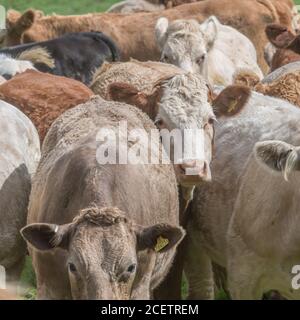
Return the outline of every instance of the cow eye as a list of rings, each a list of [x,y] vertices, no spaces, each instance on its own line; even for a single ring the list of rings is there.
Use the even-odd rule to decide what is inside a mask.
[[[169,57],[168,56],[164,54],[161,59],[161,62],[168,62],[169,61]]]
[[[210,118],[209,118],[208,122],[211,126],[212,125],[216,122],[216,118],[212,117]]]
[[[196,61],[197,64],[202,64],[205,59],[206,55],[207,54],[203,54],[197,58]]]
[[[136,270],[136,264],[132,264],[127,268],[127,272],[132,273]]]
[[[75,273],[77,271],[76,266],[72,263],[68,263],[68,267],[70,272]]]
[[[163,120],[161,119],[157,119],[158,120],[155,120],[154,124],[158,127],[156,128],[161,128],[163,125]]]

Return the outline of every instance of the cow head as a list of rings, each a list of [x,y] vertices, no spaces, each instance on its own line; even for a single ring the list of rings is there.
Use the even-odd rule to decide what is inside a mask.
[[[250,89],[239,86],[232,86],[225,89],[213,102],[213,108],[210,102],[213,100],[210,90],[202,76],[194,73],[187,73],[185,74],[179,74],[168,80],[155,89],[153,93],[148,95],[135,89],[132,85],[117,83],[111,84],[108,88],[108,97],[112,100],[128,103],[134,105],[148,113],[152,118],[160,131],[164,147],[173,161],[178,183],[184,187],[190,188],[204,181],[211,181],[210,163],[212,159],[214,136],[214,125],[218,117],[225,116],[232,116],[238,113],[242,109],[250,95]]]
[[[287,180],[292,171],[300,171],[300,146],[296,147],[287,143],[280,141],[273,140],[269,141],[264,141],[256,143],[254,149],[254,153],[256,158],[258,162],[268,169],[274,172],[282,173],[286,181]]]
[[[41,251],[52,250],[56,248],[60,248],[67,251],[67,263],[65,271],[69,277],[72,295],[73,299],[95,299],[99,300],[106,299],[150,299],[150,289],[151,275],[154,269],[156,256],[170,250],[174,250],[185,234],[182,228],[164,224],[158,224],[147,227],[137,226],[130,222],[118,208],[90,208],[81,211],[80,215],[71,223],[63,225],[40,223],[29,224],[20,231],[27,242],[35,249]]]
[[[212,16],[200,25],[196,20],[177,20],[169,23],[168,19],[163,17],[158,20],[155,28],[155,32],[158,45],[161,49],[161,61],[176,65],[177,66],[188,72],[197,72],[203,74],[207,55],[213,45],[218,33],[218,25],[220,24],[216,17]]]
[[[26,12],[22,14],[14,10],[8,10],[6,18],[6,34],[3,40],[3,46],[12,46],[17,45],[24,42],[35,42],[29,39],[26,41],[24,41],[25,33],[31,28],[35,21],[44,16],[43,11],[35,10],[31,10],[31,9],[26,11]]]
[[[266,27],[266,34],[270,42],[265,48],[265,58],[267,62],[270,66],[272,71],[273,71],[287,64],[298,61],[300,60],[300,35],[295,35],[284,26],[276,24],[271,24]]]

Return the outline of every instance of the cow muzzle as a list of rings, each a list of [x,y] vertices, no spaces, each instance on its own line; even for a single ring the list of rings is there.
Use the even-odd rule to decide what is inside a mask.
[[[184,186],[192,186],[200,184],[202,182],[207,182],[211,181],[211,174],[210,167],[208,162],[204,160],[198,160],[192,159],[190,160],[184,160],[178,164],[175,165],[175,172],[180,184]]]

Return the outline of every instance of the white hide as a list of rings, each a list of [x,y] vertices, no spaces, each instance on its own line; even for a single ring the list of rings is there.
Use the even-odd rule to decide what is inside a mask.
[[[0,75],[7,75],[11,77],[19,73],[25,72],[28,69],[35,69],[32,63],[33,62],[28,61],[20,60],[15,59],[6,54],[0,54]]]

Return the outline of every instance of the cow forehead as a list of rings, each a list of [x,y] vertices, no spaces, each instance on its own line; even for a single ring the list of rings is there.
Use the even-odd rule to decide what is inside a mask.
[[[160,100],[159,112],[162,118],[167,118],[175,127],[183,129],[192,127],[201,128],[204,122],[211,116],[213,116],[213,111],[211,106],[208,102],[208,89],[205,80],[199,75],[190,73],[188,74],[178,75],[166,83],[164,87],[164,92],[161,101]]]
[[[166,45],[165,49],[168,50],[172,51],[176,54],[180,55],[186,53],[186,51],[191,52],[195,52],[193,51],[201,50],[204,46],[205,48],[205,40],[204,36],[201,32],[193,33],[186,32],[182,33],[178,32],[169,37],[166,43]]]

